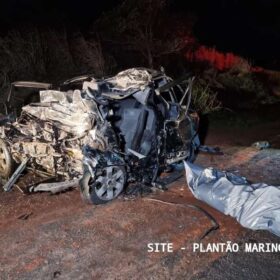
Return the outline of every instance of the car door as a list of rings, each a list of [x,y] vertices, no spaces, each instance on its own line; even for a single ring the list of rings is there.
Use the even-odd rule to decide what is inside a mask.
[[[191,144],[193,139],[194,133],[194,124],[192,119],[188,113],[190,101],[191,87],[192,80],[190,80],[188,85],[185,90],[179,85],[174,85],[166,90],[161,92],[161,97],[163,98],[166,105],[166,117],[164,122],[165,140],[165,150],[167,155],[167,159],[168,163],[176,162],[185,158],[189,156],[191,148]]]

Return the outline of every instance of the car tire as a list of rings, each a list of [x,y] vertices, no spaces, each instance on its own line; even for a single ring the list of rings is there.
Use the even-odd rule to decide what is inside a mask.
[[[106,167],[98,171],[99,175],[97,175],[95,179],[93,179],[91,173],[86,169],[83,176],[80,181],[80,185],[81,195],[84,201],[91,204],[104,204],[116,198],[123,190],[126,183],[126,171],[124,167],[120,166],[109,166],[111,167]]]
[[[4,140],[0,138],[0,177],[4,179],[8,179],[12,174],[14,170],[15,164],[15,163],[10,152],[10,150],[7,144]]]

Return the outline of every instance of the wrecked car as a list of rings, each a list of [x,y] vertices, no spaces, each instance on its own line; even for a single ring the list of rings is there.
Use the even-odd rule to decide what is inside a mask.
[[[190,75],[176,82],[162,72],[141,68],[134,68],[120,72],[116,76],[104,79],[96,79],[92,76],[85,76],[66,81],[56,88],[48,84],[34,86],[43,90],[37,92],[38,100],[34,99],[28,104],[23,103],[20,113],[14,121],[11,117],[5,119],[0,128],[0,176],[9,180],[4,189],[9,191],[17,176],[26,166],[42,174],[52,177],[56,181],[79,182],[82,196],[88,202],[98,204],[105,203],[117,197],[124,189],[127,184],[133,182],[150,186],[157,186],[157,180],[160,174],[173,164],[183,160],[192,160],[198,144],[197,132],[198,128],[198,115],[190,109],[191,94],[193,79]],[[32,186],[32,191],[39,191],[43,189]],[[15,172],[15,165],[19,165],[20,169]]]

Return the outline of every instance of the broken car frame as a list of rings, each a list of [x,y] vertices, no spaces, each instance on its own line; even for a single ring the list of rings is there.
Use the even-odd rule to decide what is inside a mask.
[[[48,173],[58,181],[70,181],[64,186],[73,186],[73,182],[80,180],[80,187],[83,197],[89,202],[98,204],[107,202],[118,196],[123,190],[126,184],[132,182],[148,185],[157,185],[157,178],[168,166],[183,160],[192,160],[196,149],[199,145],[197,134],[198,124],[198,115],[190,109],[191,94],[193,79],[190,75],[175,82],[163,73],[153,70],[141,68],[134,68],[123,71],[111,78],[97,80],[90,76],[84,76],[65,81],[56,91],[50,84],[40,83],[35,83],[35,88],[43,88],[37,96],[30,104],[23,103],[20,114],[14,122],[12,117],[6,119],[0,130],[2,140],[0,150],[7,152],[1,154],[1,162],[7,162],[8,156],[11,162],[8,166],[0,165],[0,172],[2,177],[9,178],[13,173],[14,164],[20,164],[28,158],[27,166],[37,171]],[[13,86],[20,85],[32,87],[32,83],[13,83]],[[41,184],[37,191],[46,190]],[[11,105],[12,90],[8,100]],[[5,189],[11,189],[9,184]],[[33,191],[37,188],[32,187]]]

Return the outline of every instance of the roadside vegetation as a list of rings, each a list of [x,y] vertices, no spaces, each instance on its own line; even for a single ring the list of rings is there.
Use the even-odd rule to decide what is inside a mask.
[[[189,61],[185,54],[193,51],[200,46],[194,38],[192,31],[196,18],[192,15],[182,18],[178,15],[167,13],[168,1],[164,0],[145,0],[140,2],[135,0],[126,0],[113,10],[102,15],[84,32],[73,26],[65,26],[61,23],[54,26],[18,26],[6,33],[0,34],[0,101],[4,96],[10,83],[16,80],[31,80],[51,82],[56,83],[71,77],[88,73],[93,74],[97,77],[103,77],[114,74],[126,68],[142,66],[158,69],[163,66],[167,74],[175,78],[182,75],[190,70],[195,72],[196,79],[193,90],[193,107],[204,115],[224,108],[234,110],[246,108],[254,108],[261,104],[268,104],[279,102],[279,97],[270,92],[280,92],[278,76],[274,73],[274,85],[278,83],[272,90],[269,86],[271,76],[268,72],[265,78],[258,73],[252,72],[252,66],[244,59],[239,59],[237,64],[228,69],[220,69],[208,63]],[[214,56],[217,50],[211,49],[210,55]],[[232,57],[227,55],[227,61]],[[218,52],[217,57],[222,57]]]

